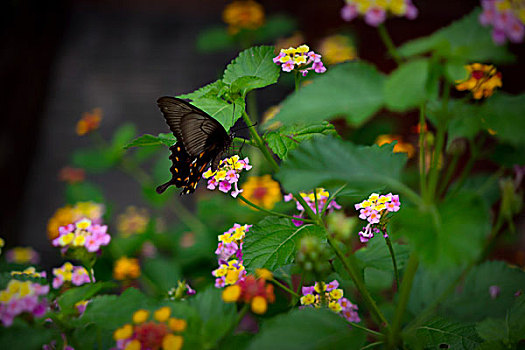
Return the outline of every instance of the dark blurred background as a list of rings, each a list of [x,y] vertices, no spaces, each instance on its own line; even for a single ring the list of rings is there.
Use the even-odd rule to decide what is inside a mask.
[[[88,138],[75,135],[75,126],[82,113],[98,107],[104,110],[100,133],[109,138],[118,126],[127,121],[135,123],[139,134],[168,131],[154,101],[160,96],[189,92],[217,79],[229,61],[237,55],[236,49],[212,54],[199,53],[194,46],[198,32],[209,26],[221,24],[221,11],[228,2],[215,0],[193,1],[128,1],[77,1],[73,0],[43,1],[7,0],[1,4],[0,59],[1,104],[0,157],[2,193],[2,208],[0,212],[0,235],[10,245],[31,245],[45,257],[52,252],[45,233],[47,221],[56,209],[64,205],[64,184],[58,180],[58,171],[67,165],[72,149],[89,145]],[[375,29],[368,26],[360,19],[346,24],[339,14],[343,0],[319,1],[292,1],[260,1],[268,14],[285,13],[297,18],[299,30],[304,34],[307,43],[313,47],[320,38],[344,28],[351,29],[356,35],[358,57],[374,62],[385,73],[394,67]],[[480,2],[475,0],[415,1],[420,13],[416,20],[394,19],[387,21],[387,27],[396,44],[430,33],[470,12]],[[144,204],[133,180],[117,172],[112,172],[99,176],[89,176],[102,186],[118,212],[128,205]],[[523,74],[517,74],[516,67],[523,66],[523,45],[512,45],[511,50],[520,58],[510,74],[506,74],[506,67],[497,67],[503,72],[504,90],[513,93],[521,92]],[[258,100],[260,111],[278,102],[288,93],[284,88],[270,93],[262,92]]]

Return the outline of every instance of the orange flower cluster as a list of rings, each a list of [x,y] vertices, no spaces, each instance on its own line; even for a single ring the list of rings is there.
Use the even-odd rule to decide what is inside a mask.
[[[255,30],[264,24],[265,18],[264,8],[258,3],[252,0],[247,0],[245,1],[234,1],[226,6],[222,14],[223,21],[229,25],[228,30],[229,34],[237,34],[242,29]]]
[[[82,118],[77,122],[76,129],[76,133],[80,136],[87,134],[92,131],[98,129],[100,122],[102,118],[102,110],[99,108],[94,108],[91,112],[87,112],[83,113]]]
[[[135,279],[139,277],[141,273],[140,265],[137,258],[131,258],[121,257],[116,261],[114,266],[113,275],[116,280]]]
[[[260,177],[254,176],[249,177],[247,181],[242,186],[243,194],[245,198],[257,205],[267,209],[272,209],[278,201],[279,202],[282,198],[281,191],[279,185],[279,183],[273,180],[270,175],[265,175]],[[247,205],[243,202],[240,202],[244,205]]]
[[[267,311],[268,303],[273,303],[275,300],[274,289],[272,284],[267,284],[266,279],[271,278],[271,273],[267,270],[260,272],[258,272],[259,278],[257,278],[252,275],[248,275],[245,279],[241,280],[236,284],[227,287],[223,290],[222,297],[225,302],[236,302],[240,301],[245,303],[250,304],[252,311],[257,314],[263,314]]]
[[[397,142],[393,149],[394,153],[407,153],[409,159],[415,154],[415,149],[413,145],[407,142],[404,142],[402,136],[398,135],[379,135],[377,138],[375,143],[380,146],[387,143],[391,143],[396,140]]]
[[[495,67],[491,65],[486,65],[478,63],[475,63],[464,67],[470,75],[465,80],[456,80],[456,89],[460,91],[469,90],[472,92],[474,99],[478,99],[490,97],[495,89],[502,86],[501,73],[497,71]]]

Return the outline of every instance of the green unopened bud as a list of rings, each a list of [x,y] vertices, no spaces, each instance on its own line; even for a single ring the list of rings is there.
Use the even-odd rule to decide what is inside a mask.
[[[326,217],[328,227],[328,231],[332,234],[334,238],[341,241],[349,239],[357,223],[357,217],[346,217],[345,213],[339,212],[332,212]]]
[[[299,243],[299,247],[296,258],[296,262],[304,272],[313,274],[313,278],[319,279],[329,272],[331,266],[330,266],[326,252],[326,248],[322,243],[320,239],[314,236],[304,236]]]
[[[506,179],[501,179],[499,183],[502,197],[501,204],[501,210],[502,214],[505,218],[510,219],[521,211],[522,205],[521,197],[521,193],[516,193],[515,185],[513,180],[509,178],[504,178]]]

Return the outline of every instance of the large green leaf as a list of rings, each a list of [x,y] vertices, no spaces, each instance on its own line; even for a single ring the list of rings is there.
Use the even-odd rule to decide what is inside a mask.
[[[33,324],[31,326],[17,318],[10,327],[4,327],[3,324],[0,328],[0,341],[3,349],[11,349],[38,350],[42,349],[44,344],[48,344],[54,338],[58,336],[57,332],[54,330],[49,328],[37,327]]]
[[[442,318],[436,318],[415,329],[415,334],[410,334],[414,348],[435,349],[458,349],[473,350],[477,348],[483,341],[477,334],[474,324],[466,324]]]
[[[509,52],[505,46],[499,46],[494,43],[490,32],[490,28],[486,27],[482,27],[479,21],[480,10],[476,9],[465,17],[440,30],[429,36],[410,41],[401,46],[398,51],[402,56],[407,57],[424,54],[430,52],[434,52],[441,56],[451,59],[458,60],[465,62],[488,62],[499,63],[512,61],[513,57]]]
[[[291,350],[349,349],[359,349],[363,344],[365,340],[365,333],[349,326],[347,322],[340,316],[329,310],[323,309],[306,308],[302,310],[294,310],[287,314],[283,314],[278,316],[270,322],[265,323],[261,331],[256,336],[248,349],[252,350],[277,348]]]
[[[333,125],[328,122],[324,121],[317,124],[301,125],[303,126],[295,125],[285,126],[281,127],[277,130],[269,132],[265,136],[268,145],[277,156],[281,159],[286,159],[288,152],[296,148],[302,142],[317,136],[328,135],[337,136],[337,133]]]
[[[376,145],[370,146],[358,146],[349,142],[329,137],[315,138],[305,142],[288,154],[288,158],[283,162],[277,177],[286,190],[290,192],[309,190],[322,185],[333,186],[347,184],[347,189],[357,197],[368,196],[371,192],[376,191],[388,186],[394,190],[399,183],[401,171],[406,161],[406,155],[392,152],[394,144],[388,144],[381,147]]]
[[[503,318],[493,319],[495,318],[489,318],[477,324],[476,328],[480,336],[487,341],[501,341],[502,345],[506,345],[518,342],[519,341],[525,339],[525,295],[521,295],[516,299],[514,304]]]
[[[136,138],[126,145],[125,144],[124,149],[128,149],[134,147],[156,146],[160,145],[167,146],[171,146],[177,141],[174,135],[170,133],[161,133],[157,136],[146,134],[142,135]]]
[[[233,104],[217,97],[210,97],[203,97],[195,99],[191,103],[205,112],[222,124],[225,130],[229,130],[242,115],[245,108],[244,99],[238,98]]]
[[[389,249],[388,248],[384,238],[379,235],[367,243],[367,245],[357,250],[355,253],[356,258],[360,261],[363,267],[369,267],[386,271],[393,271],[393,264]],[[409,250],[407,245],[401,245],[396,243],[392,243],[398,269],[403,269],[407,260],[408,260]]]
[[[462,194],[452,198],[448,198],[436,207],[407,207],[403,208],[393,216],[393,227],[392,231],[395,236],[405,236],[427,267],[443,269],[471,262],[478,258],[482,250],[484,240],[490,229],[490,214],[485,202],[477,195],[473,193],[463,192]]]
[[[180,268],[177,261],[160,256],[145,260],[143,267],[143,272],[155,285],[158,289],[157,292],[166,294],[169,289],[174,287],[177,285],[177,281],[181,279],[181,275]]]
[[[462,289],[448,299],[443,306],[443,313],[462,320],[475,321],[480,321],[487,317],[504,318],[509,308],[511,308],[516,299],[515,294],[519,290],[523,291],[525,284],[525,272],[517,268],[513,268],[501,261],[488,261],[472,269],[466,278]],[[491,297],[489,290],[491,286],[495,286],[499,288],[499,294],[495,297]]]
[[[254,225],[246,235],[243,247],[243,257],[246,268],[251,271],[257,268],[266,268],[272,271],[278,268],[293,262],[295,257],[299,240],[303,237],[309,235],[313,235],[322,239],[326,237],[324,229],[318,226],[308,224],[298,227],[294,225],[290,219],[272,217],[268,217]]]
[[[275,55],[273,46],[261,46],[250,48],[240,53],[238,57],[233,60],[227,67],[224,73],[223,79],[224,83],[232,85],[241,78],[243,83],[237,83],[238,87],[242,87],[241,91],[245,94],[249,91],[256,88],[261,88],[276,83],[279,76],[279,66],[274,63],[272,59]],[[245,79],[250,76],[249,80]]]
[[[426,100],[428,95],[427,88],[427,82],[429,74],[429,61],[425,59],[420,59],[403,64],[390,74],[386,80],[384,86],[384,91],[385,101],[388,108],[394,111],[405,111],[417,107]]]
[[[502,141],[507,142],[515,146],[525,146],[525,139],[523,136],[525,133],[525,94],[516,95],[514,96],[502,93],[498,93],[486,102],[484,108],[481,112],[485,117],[487,127],[493,129],[496,133],[495,137]]]
[[[228,88],[226,84],[222,80],[218,80],[214,82],[206,85],[190,93],[178,95],[177,97],[183,99],[189,99],[193,100],[207,96],[207,97],[216,96],[220,97],[226,92]]]
[[[384,76],[374,67],[364,62],[350,62],[335,66],[319,77],[315,79],[313,83],[302,88],[290,95],[282,104],[280,111],[272,121],[280,121],[285,124],[290,124],[299,122],[314,123],[340,116],[344,116],[349,124],[353,126],[361,125],[376,113],[384,104],[383,89]]]

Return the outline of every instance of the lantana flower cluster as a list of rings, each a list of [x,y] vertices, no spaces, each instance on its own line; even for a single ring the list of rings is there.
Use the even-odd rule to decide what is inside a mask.
[[[0,292],[0,320],[6,328],[7,327],[11,326],[15,317],[21,314],[26,313],[31,315],[36,318],[41,317],[45,314],[47,307],[47,300],[41,296],[46,295],[49,291],[49,285],[43,285],[29,281],[20,281],[15,279],[11,279],[6,288]]]
[[[418,10],[413,4],[411,0],[346,0],[346,4],[341,10],[341,17],[346,21],[351,21],[357,17],[362,16],[368,25],[376,27],[385,21],[388,15],[399,17],[405,17],[411,20],[416,18],[418,14]]]
[[[246,276],[246,272],[243,265],[242,252],[242,246],[245,235],[253,225],[247,225],[233,224],[235,225],[223,234],[218,236],[219,244],[215,252],[218,258],[219,267],[212,272],[212,275],[216,277],[215,287],[220,288],[229,285],[235,284]]]
[[[36,264],[40,261],[40,257],[38,253],[34,249],[30,247],[14,247],[6,252],[6,258],[7,262],[18,264]]]
[[[327,284],[323,282],[319,283],[317,282],[312,286],[302,286],[302,292],[303,296],[299,299],[303,307],[312,307],[319,308],[326,305],[333,311],[351,322],[361,322],[360,318],[357,312],[358,306],[350,302],[347,298],[343,297],[344,293],[342,289],[339,289],[339,281],[335,280]]]
[[[278,182],[274,181],[269,174],[261,176],[250,176],[242,186],[243,196],[248,200],[253,203],[266,209],[272,209],[282,198],[280,187]],[[240,202],[244,205],[248,205],[245,202]]]
[[[316,188],[316,194],[313,192],[307,194],[307,193],[300,192],[300,196],[302,197],[313,212],[316,213],[322,211],[330,195],[328,191],[323,188]],[[301,213],[298,215],[292,215],[299,219],[305,217],[305,209],[300,202],[296,200],[296,207]],[[328,213],[334,211],[332,210],[341,209],[341,206],[333,200],[328,204],[326,212]],[[284,196],[285,203],[291,201],[295,197],[291,194],[289,194]],[[301,226],[304,222],[300,220],[292,220],[296,226]],[[317,207],[316,204],[316,196],[317,198]]]
[[[122,350],[123,349],[130,350],[151,349],[178,350],[182,348],[185,339],[179,334],[186,329],[187,323],[184,319],[180,319],[171,317],[171,309],[168,307],[163,307],[153,312],[153,320],[150,320],[150,312],[143,309],[137,310],[133,315],[133,324],[127,324],[118,329],[114,332],[113,336],[116,341],[116,349]]]
[[[126,208],[125,212],[119,215],[117,219],[117,229],[120,234],[125,237],[135,234],[140,234],[145,232],[148,224],[150,220],[150,216],[148,212],[145,208],[137,208],[133,206],[130,206]]]
[[[64,255],[69,249],[76,249],[85,248],[90,253],[95,253],[99,251],[101,247],[108,245],[111,239],[110,235],[107,232],[107,225],[93,224],[91,220],[85,218],[73,223],[59,228],[59,236],[52,241],[53,246],[62,248],[61,251]]]
[[[91,112],[87,112],[83,113],[82,118],[77,122],[76,129],[76,133],[80,136],[85,135],[99,128],[100,123],[102,118],[102,110],[99,108],[94,108]]]
[[[105,207],[104,204],[97,203],[88,201],[89,202],[78,202],[73,206],[68,205],[57,209],[51,218],[49,219],[47,227],[47,234],[49,239],[52,240],[59,236],[59,227],[67,225],[83,218],[87,218],[91,220],[93,224],[102,224],[102,217],[105,211]]]
[[[254,30],[258,28],[264,24],[265,18],[264,8],[258,3],[252,0],[244,0],[240,1],[234,1],[226,6],[222,14],[222,18],[225,23],[229,25],[228,32],[233,35],[238,33],[241,29]]]
[[[308,75],[308,71],[313,70],[317,73],[325,73],[326,68],[321,60],[321,55],[311,51],[308,46],[304,44],[296,48],[291,47],[287,49],[281,49],[279,54],[273,58],[273,62],[281,66],[281,69],[286,72],[292,72],[294,69],[298,71],[304,76]]]
[[[401,203],[400,203],[398,195],[394,195],[390,193],[386,195],[381,195],[376,193],[372,193],[367,200],[362,201],[361,203],[355,204],[355,209],[360,211],[359,219],[368,220],[368,225],[359,232],[360,242],[365,243],[376,235],[383,231],[384,238],[388,237],[387,231],[383,228],[384,226],[386,215],[390,212],[395,212],[399,211]]]
[[[90,279],[89,275],[87,271],[84,267],[80,266],[75,266],[69,262],[65,262],[61,267],[57,268],[53,268],[53,273],[54,277],[52,283],[53,288],[57,289],[65,285],[71,285],[78,286],[82,285],[86,283],[90,283]]]
[[[514,43],[518,43],[522,42],[525,36],[525,4],[523,1],[503,0],[482,0],[481,3],[483,10],[479,18],[480,23],[484,26],[492,26],[492,36],[493,40],[496,44],[501,45],[505,43],[507,39]]]
[[[134,258],[120,257],[115,263],[113,271],[113,275],[116,280],[121,280],[134,279],[138,278],[141,274],[141,270],[138,259]]]
[[[203,178],[208,180],[207,188],[210,190],[214,190],[218,187],[221,192],[228,193],[231,189],[231,196],[235,198],[242,192],[238,187],[239,174],[244,170],[248,171],[252,168],[247,157],[241,160],[237,154],[229,158],[226,158],[220,161],[218,169],[214,171],[210,168],[205,172],[203,174]]]
[[[262,277],[257,278],[252,275],[248,275],[248,276],[234,285],[227,287],[223,290],[222,297],[225,302],[243,302],[250,305],[252,311],[257,314],[263,314],[267,311],[268,303],[272,303],[275,301],[274,288],[272,284],[266,282],[266,278]],[[267,273],[263,273],[262,275],[267,276],[269,272]]]
[[[465,68],[468,73],[468,77],[465,80],[456,80],[456,89],[460,91],[469,90],[472,92],[474,99],[478,99],[490,97],[495,89],[502,86],[502,76],[500,72],[498,72],[494,66],[476,63],[465,66]]]

